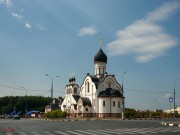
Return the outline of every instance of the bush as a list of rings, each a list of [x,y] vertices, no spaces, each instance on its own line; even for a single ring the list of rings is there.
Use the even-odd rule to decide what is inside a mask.
[[[64,118],[68,115],[67,114],[66,112],[62,112],[61,110],[54,110],[51,112],[46,113],[45,117],[46,116],[48,118]]]

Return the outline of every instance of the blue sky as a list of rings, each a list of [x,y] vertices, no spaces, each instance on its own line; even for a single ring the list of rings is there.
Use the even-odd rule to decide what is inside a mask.
[[[64,97],[65,86],[68,82],[70,76],[74,74],[80,87],[83,80],[87,73],[94,74],[94,65],[93,60],[94,56],[99,49],[99,38],[102,37],[102,48],[108,57],[107,72],[115,75],[120,84],[122,81],[122,74],[126,69],[126,74],[124,74],[124,82],[126,102],[126,107],[140,109],[169,109],[169,105],[168,98],[173,96],[174,81],[180,76],[180,47],[179,43],[180,33],[180,1],[176,0],[100,0],[65,0],[67,1],[59,0],[20,0],[16,1],[8,0],[0,0],[0,92],[0,96],[25,95],[26,92],[21,87],[28,89],[28,95],[33,95],[50,96],[51,79],[44,74],[48,74],[53,77],[59,75],[60,77],[54,79],[54,97],[60,96]],[[180,107],[180,79],[175,82],[176,94],[176,104]]]

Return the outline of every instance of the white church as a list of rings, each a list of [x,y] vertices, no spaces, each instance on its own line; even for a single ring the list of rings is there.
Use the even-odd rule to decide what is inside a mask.
[[[95,75],[90,75],[88,72],[84,79],[81,86],[77,85],[75,77],[71,77],[69,80],[69,84],[66,85],[65,90],[65,97],[63,101],[61,106],[61,110],[67,112],[69,116],[74,117],[121,117],[123,103],[125,98],[123,95],[123,87],[117,82],[115,75],[106,73],[107,57],[106,55],[101,48],[102,44],[101,39],[100,42],[100,48],[98,52],[96,53],[94,57]]]

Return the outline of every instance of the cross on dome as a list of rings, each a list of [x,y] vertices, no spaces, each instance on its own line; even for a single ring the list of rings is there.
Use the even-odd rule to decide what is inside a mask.
[[[101,50],[102,48],[102,37],[99,38],[99,44]]]

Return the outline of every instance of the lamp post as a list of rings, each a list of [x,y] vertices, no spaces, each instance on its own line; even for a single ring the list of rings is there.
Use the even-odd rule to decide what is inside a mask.
[[[176,109],[175,104],[175,84],[178,79],[180,79],[180,77],[178,77],[178,78],[174,80],[174,119],[175,117],[175,107]]]
[[[124,111],[125,107],[124,98],[124,91],[123,84],[124,74],[127,72],[125,71],[124,70],[122,77],[122,99],[123,103],[122,108],[123,106],[122,113],[122,119],[124,119]]]
[[[51,79],[52,83],[51,84],[51,113],[52,111],[53,107],[52,109],[53,101],[53,81],[55,77],[59,77],[60,76],[55,76],[53,77],[48,74],[44,74],[47,76]]]
[[[27,89],[24,87],[20,87],[26,91],[26,108],[25,106],[26,110],[25,109],[26,112],[26,118],[27,116]]]

